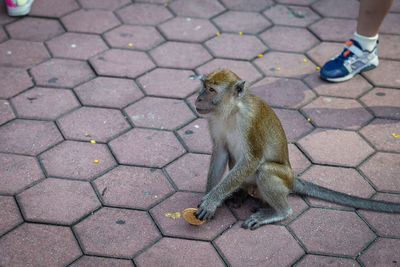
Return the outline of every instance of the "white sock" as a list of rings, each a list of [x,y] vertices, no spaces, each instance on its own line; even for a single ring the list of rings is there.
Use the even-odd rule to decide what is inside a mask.
[[[356,32],[354,34],[354,40],[358,42],[364,50],[372,51],[375,47],[377,43],[378,38],[378,34],[372,37],[368,37],[361,35]]]

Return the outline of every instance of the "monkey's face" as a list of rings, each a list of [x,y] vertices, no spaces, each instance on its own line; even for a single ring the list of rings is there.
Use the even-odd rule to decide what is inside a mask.
[[[217,88],[214,88],[206,83],[204,83],[204,85],[197,98],[195,102],[196,111],[200,114],[206,114],[210,113],[214,111],[218,103],[218,93]]]

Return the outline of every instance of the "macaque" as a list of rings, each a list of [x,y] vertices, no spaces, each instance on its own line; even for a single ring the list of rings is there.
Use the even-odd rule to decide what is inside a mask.
[[[262,200],[266,207],[259,209],[241,224],[243,228],[254,230],[263,225],[283,220],[291,215],[292,211],[288,202],[288,194],[291,192],[319,198],[333,202],[358,208],[389,212],[400,212],[400,204],[378,201],[351,196],[316,185],[298,178],[294,176],[289,160],[287,139],[279,119],[271,108],[260,98],[248,92],[248,84],[230,70],[223,69],[214,71],[207,75],[191,75],[189,79],[198,79],[202,81],[202,87],[195,103],[196,111],[207,118],[213,145],[212,153],[207,180],[207,193],[202,199],[194,216],[201,220],[208,220],[212,218],[216,210],[228,197],[239,206],[249,194]],[[224,175],[227,164],[230,170]]]

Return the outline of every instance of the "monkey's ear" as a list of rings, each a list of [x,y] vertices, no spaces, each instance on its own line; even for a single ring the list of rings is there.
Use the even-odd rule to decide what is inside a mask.
[[[192,80],[199,80],[204,81],[206,76],[207,75],[190,75],[188,78]]]
[[[234,90],[233,93],[235,97],[242,97],[245,93],[247,88],[246,87],[246,82],[244,80],[241,80],[237,81],[233,87]]]

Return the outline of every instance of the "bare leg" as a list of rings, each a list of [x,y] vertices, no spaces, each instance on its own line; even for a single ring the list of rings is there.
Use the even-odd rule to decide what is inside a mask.
[[[380,26],[391,7],[394,0],[361,0],[360,3],[359,14],[358,18],[357,31],[358,34],[368,37],[376,36],[379,30]]]

